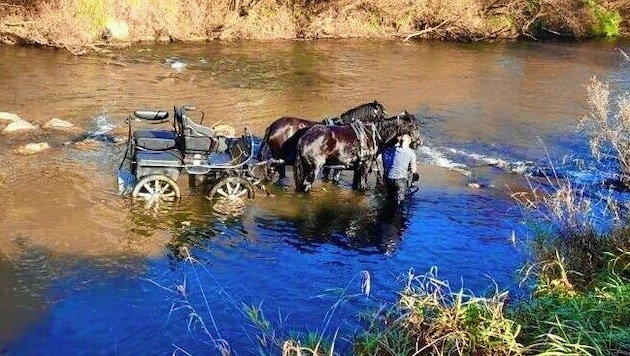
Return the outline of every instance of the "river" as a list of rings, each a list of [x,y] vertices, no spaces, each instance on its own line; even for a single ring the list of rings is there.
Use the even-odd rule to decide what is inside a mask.
[[[531,232],[511,194],[528,188],[526,177],[488,163],[505,162],[510,167],[521,167],[527,161],[553,166],[591,187],[600,177],[578,173],[577,161],[591,163],[585,136],[576,132],[577,122],[585,113],[586,88],[593,76],[609,82],[614,95],[630,89],[630,65],[616,48],[630,53],[630,42],[562,42],[503,44],[472,44],[359,40],[332,40],[308,42],[213,42],[201,44],[137,45],[106,54],[75,57],[63,51],[0,45],[0,111],[13,112],[38,126],[55,117],[70,121],[101,141],[85,150],[73,144],[84,136],[40,129],[33,132],[4,134],[0,146],[0,300],[0,353],[17,355],[150,354],[214,354],[216,339],[226,340],[235,355],[256,353],[256,329],[243,313],[243,305],[260,306],[278,333],[319,331],[331,338],[339,329],[338,350],[348,350],[346,338],[360,326],[357,312],[394,299],[408,271],[425,274],[434,265],[455,291],[463,288],[479,295],[498,288],[520,295],[518,270],[528,258]],[[116,172],[125,144],[102,139],[126,135],[125,120],[134,109],[153,108],[171,111],[174,105],[192,104],[206,111],[205,123],[221,123],[248,130],[260,138],[271,121],[285,114],[316,119],[335,116],[355,105],[375,100],[381,101],[392,115],[404,109],[419,117],[424,143],[418,150],[421,183],[401,214],[391,215],[380,210],[382,197],[378,192],[351,192],[347,178],[340,186],[320,183],[309,196],[294,194],[291,185],[270,188],[274,196],[259,195],[237,216],[218,214],[201,195],[183,185],[183,200],[170,211],[155,213],[117,194]],[[46,140],[53,148],[37,155],[22,156],[12,153],[18,145]],[[361,296],[361,273],[365,269],[371,276],[371,297]],[[210,336],[188,317],[193,309],[203,318]],[[470,181],[482,183],[479,189],[469,186]],[[187,300],[175,291],[185,288]]]

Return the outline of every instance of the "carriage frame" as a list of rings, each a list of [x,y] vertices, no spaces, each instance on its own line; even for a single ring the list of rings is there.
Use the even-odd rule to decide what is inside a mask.
[[[211,188],[206,197],[215,202],[219,199],[234,200],[244,198],[254,198],[256,190],[264,190],[263,182],[267,179],[272,165],[281,164],[282,160],[273,159],[262,161],[255,160],[255,143],[252,134],[245,129],[241,137],[219,134],[214,127],[203,126],[204,112],[195,106],[174,106],[174,112],[172,120],[167,110],[136,110],[127,118],[128,130],[127,147],[118,171],[125,165],[133,179],[131,194],[132,198],[144,200],[147,207],[157,207],[163,203],[177,201],[181,196],[181,190],[177,182],[180,174],[188,174],[190,186],[194,188],[197,184],[198,177]],[[138,129],[136,123],[162,126],[157,129]],[[172,121],[172,128],[164,129],[164,125]],[[196,113],[197,121],[193,120],[189,113]]]

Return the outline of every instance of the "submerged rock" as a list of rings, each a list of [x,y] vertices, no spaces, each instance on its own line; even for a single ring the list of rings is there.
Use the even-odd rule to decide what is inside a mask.
[[[229,125],[225,124],[222,124],[213,126],[213,127],[217,135],[232,138],[236,137],[236,132],[235,128]]]
[[[30,130],[34,130],[38,127],[26,121],[22,120],[17,120],[19,121],[14,121],[7,125],[3,131],[3,132],[8,133],[17,131]]]
[[[66,131],[72,131],[79,130],[75,125],[65,120],[63,120],[58,118],[54,118],[46,122],[42,127],[45,129],[61,130]]]
[[[84,140],[80,141],[74,143],[74,145],[77,149],[90,151],[91,150],[97,150],[101,148],[102,143],[103,142],[93,138],[85,138]]]
[[[42,152],[50,148],[50,145],[46,142],[42,142],[38,143],[30,143],[23,146],[18,147],[15,151],[15,153],[23,155],[30,155]]]

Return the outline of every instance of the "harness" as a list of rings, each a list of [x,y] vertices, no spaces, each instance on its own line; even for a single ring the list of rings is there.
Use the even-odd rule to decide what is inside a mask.
[[[336,126],[335,118],[326,118],[322,120],[322,124],[326,125],[327,126]]]
[[[357,138],[359,144],[358,147],[358,161],[363,162],[367,159],[375,156],[378,150],[378,143],[381,139],[374,123],[367,123],[357,120],[350,123],[350,126],[353,130]]]

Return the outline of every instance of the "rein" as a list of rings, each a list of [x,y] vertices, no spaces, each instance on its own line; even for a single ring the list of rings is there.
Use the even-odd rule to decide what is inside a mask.
[[[380,142],[380,135],[376,129],[374,123],[367,123],[369,126],[369,130],[366,126],[366,123],[359,121],[355,121],[350,124],[350,126],[353,130],[358,141],[358,157],[360,161],[369,156],[373,156],[376,154],[378,145],[377,140],[377,136]],[[366,152],[364,152],[363,142],[366,134],[368,134],[368,129],[371,134],[371,146],[367,138],[365,139],[367,148]]]

